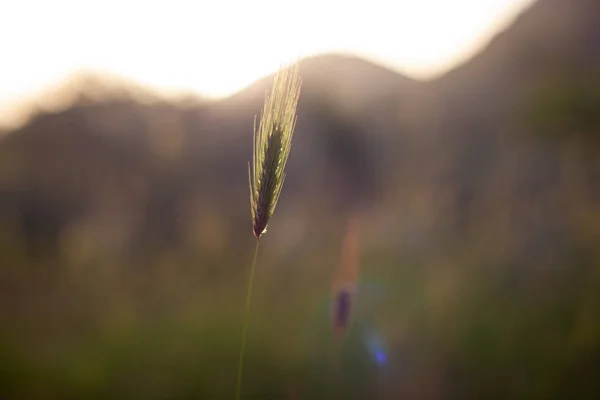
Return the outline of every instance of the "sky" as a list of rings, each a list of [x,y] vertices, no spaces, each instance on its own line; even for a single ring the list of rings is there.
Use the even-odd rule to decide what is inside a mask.
[[[165,93],[192,93],[212,98],[226,97],[277,69],[281,64],[301,57],[330,52],[354,54],[389,67],[414,78],[427,79],[439,75],[463,61],[482,47],[496,33],[508,25],[532,0],[280,0],[142,0],[2,0],[0,4],[0,125],[18,119],[24,108],[53,86],[64,83],[75,73],[86,71],[109,74],[125,78]]]

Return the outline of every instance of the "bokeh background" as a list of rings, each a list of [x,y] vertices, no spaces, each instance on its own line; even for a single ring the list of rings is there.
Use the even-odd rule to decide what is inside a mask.
[[[596,0],[540,0],[524,5],[475,52],[428,79],[406,77],[397,69],[350,51],[304,55],[299,68],[304,82],[298,110],[298,122],[281,201],[261,244],[248,338],[243,398],[268,399],[600,399],[600,3]],[[195,92],[173,94],[141,77],[98,72],[78,73],[30,101],[27,114],[2,125],[0,140],[0,397],[4,399],[114,398],[175,399],[233,399],[248,274],[254,245],[249,214],[247,163],[251,158],[253,117],[259,113],[276,64],[265,63],[244,89],[219,86],[234,93],[218,99]],[[331,329],[331,300],[341,276],[355,286],[351,324],[341,336]],[[42,66],[11,61],[5,54],[0,70],[6,82],[33,82]],[[54,64],[52,45],[35,47],[18,35],[3,35],[0,43]],[[243,40],[244,33],[222,20],[222,31],[212,37],[197,37],[225,53],[236,39],[222,40],[229,33]],[[390,13],[369,9],[371,25],[346,18],[341,4],[338,19],[368,38],[368,28]],[[266,54],[278,63],[291,54],[309,54],[293,40],[283,53],[241,54],[236,65]],[[272,32],[263,20],[261,40],[286,37],[285,22]],[[176,42],[156,46],[155,59],[170,58]],[[19,22],[20,29],[45,36],[36,20]],[[434,31],[441,17],[433,18],[416,21]],[[100,20],[116,46],[110,20]],[[390,31],[387,44],[407,42]],[[223,64],[220,81],[235,68]],[[305,19],[301,33],[311,31],[311,19]],[[146,21],[160,36],[163,25]],[[324,24],[335,32],[337,18]],[[357,273],[343,275],[350,262]],[[93,43],[80,51],[94,55]],[[413,48],[426,47],[414,36]],[[365,38],[362,47],[378,46]],[[137,21],[128,21],[134,34]],[[64,39],[78,36],[74,29]]]

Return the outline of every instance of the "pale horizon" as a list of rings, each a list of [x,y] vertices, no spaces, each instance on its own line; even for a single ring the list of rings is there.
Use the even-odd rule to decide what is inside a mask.
[[[456,0],[451,3],[444,0],[422,0],[418,2],[374,0],[352,4],[340,1],[307,0],[301,3],[266,0],[247,2],[232,0],[206,5],[199,1],[146,2],[109,0],[98,2],[19,0],[0,4],[0,55],[3,61],[0,71],[0,127],[20,124],[33,106],[51,106],[54,100],[40,96],[65,83],[72,76],[87,72],[120,77],[166,95],[187,93],[213,99],[227,97],[274,71],[285,61],[328,53],[349,54],[369,60],[415,79],[432,79],[455,67],[479,51],[493,36],[507,27],[521,11],[535,0]]]

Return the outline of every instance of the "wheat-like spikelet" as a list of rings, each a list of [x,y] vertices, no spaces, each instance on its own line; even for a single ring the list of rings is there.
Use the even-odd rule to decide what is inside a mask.
[[[238,377],[236,391],[236,399],[240,400],[245,348],[253,283],[260,240],[260,236],[265,232],[269,220],[273,214],[282,189],[285,177],[284,169],[291,149],[292,138],[296,122],[296,111],[300,90],[301,82],[298,73],[299,63],[287,68],[281,68],[275,76],[272,90],[266,98],[258,130],[254,121],[254,140],[252,168],[249,164],[250,201],[253,232],[256,238],[256,247],[250,273],[242,338],[238,368]]]
[[[290,152],[293,134],[296,122],[296,110],[300,91],[301,81],[298,74],[298,62],[294,65],[281,70],[276,74],[271,92],[266,98],[265,104],[261,114],[260,124],[257,131],[255,122],[253,157],[252,168],[249,169],[251,217],[253,226],[253,232],[257,239],[265,232],[269,220],[273,214],[281,192],[285,178],[285,166]]]

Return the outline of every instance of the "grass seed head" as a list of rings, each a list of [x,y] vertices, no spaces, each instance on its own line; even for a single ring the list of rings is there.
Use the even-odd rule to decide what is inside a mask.
[[[334,295],[332,307],[332,313],[331,317],[333,330],[336,335],[341,336],[347,329],[350,323],[351,311],[354,293],[353,288],[347,285],[338,289]]]
[[[286,68],[281,68],[275,76],[273,86],[270,93],[266,97],[264,107],[262,111],[259,125],[257,130],[255,121],[253,157],[252,167],[249,166],[250,196],[251,214],[253,226],[253,232],[257,239],[265,232],[270,218],[273,214],[282,189],[285,178],[284,168],[290,153],[292,138],[296,122],[296,111],[300,90],[301,82],[298,72],[298,63]]]

